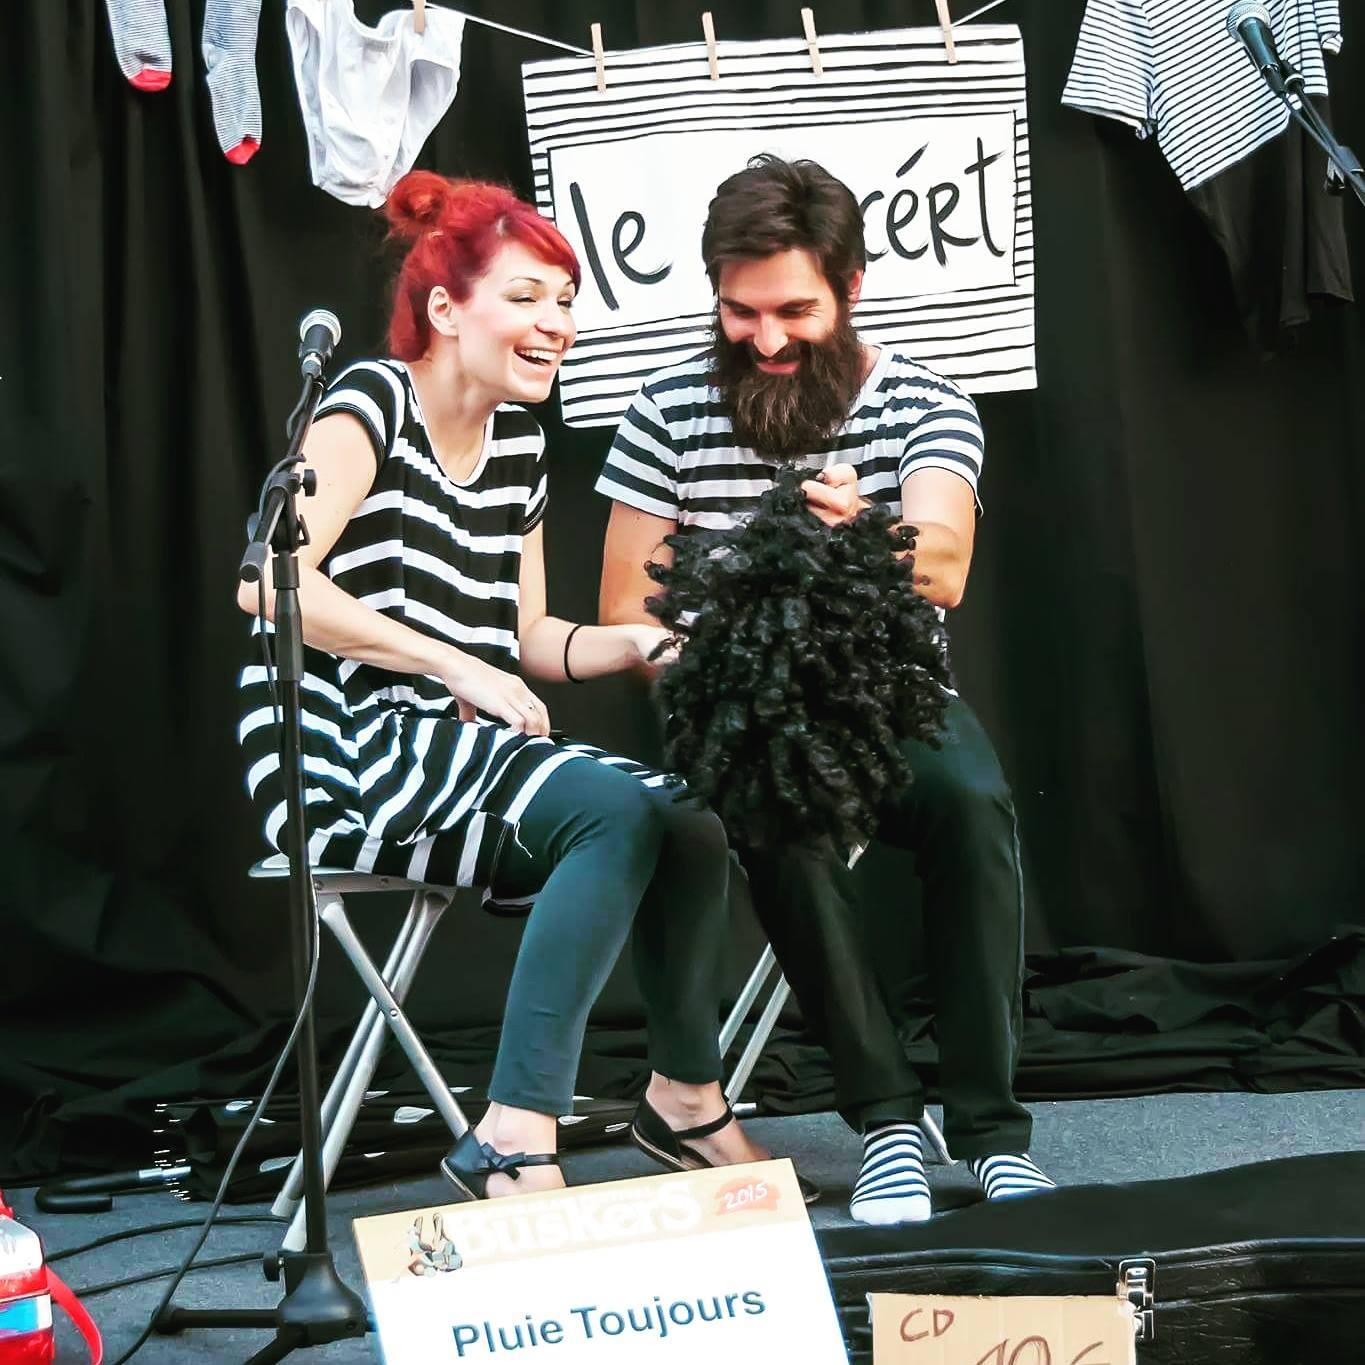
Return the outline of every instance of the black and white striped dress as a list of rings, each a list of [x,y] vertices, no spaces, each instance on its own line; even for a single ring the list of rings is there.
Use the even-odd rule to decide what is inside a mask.
[[[489,887],[501,848],[535,794],[556,767],[578,758],[592,758],[631,772],[651,787],[664,783],[662,774],[590,746],[522,735],[492,721],[461,722],[454,699],[437,677],[399,674],[308,648],[302,689],[306,800],[312,865],[388,874],[447,885]],[[369,492],[320,566],[335,584],[365,604],[509,673],[517,671],[519,583],[523,538],[538,525],[547,506],[543,436],[529,412],[503,404],[490,417],[481,457],[469,479],[457,484],[439,467],[427,439],[419,403],[405,365],[394,360],[365,360],[343,371],[319,406],[317,417],[347,411],[361,420],[373,441],[378,468]],[[250,662],[240,676],[244,707],[239,733],[247,764],[247,784],[272,846],[283,847],[285,809],[271,696],[262,663]],[[526,905],[494,904],[485,896],[489,909],[522,911]]]

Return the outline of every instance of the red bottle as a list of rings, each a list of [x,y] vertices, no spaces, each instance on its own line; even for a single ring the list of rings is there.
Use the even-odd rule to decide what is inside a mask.
[[[0,1196],[0,1365],[51,1365],[55,1351],[49,1282],[40,1241],[36,1233],[17,1221]]]

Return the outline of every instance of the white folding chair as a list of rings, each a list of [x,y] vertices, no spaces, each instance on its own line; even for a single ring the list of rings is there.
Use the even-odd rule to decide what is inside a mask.
[[[349,870],[313,869],[319,919],[332,932],[366,988],[370,997],[322,1104],[321,1122],[324,1142],[322,1156],[324,1189],[330,1185],[377,1065],[387,1030],[393,1033],[435,1108],[456,1140],[469,1129],[467,1119],[403,1011],[403,1005],[434,928],[455,895],[454,888]],[[345,913],[345,896],[393,889],[411,891],[411,905],[389,951],[382,972],[374,965]],[[271,1211],[279,1217],[293,1217],[280,1250],[301,1250],[305,1242],[302,1158],[297,1155]],[[277,854],[252,867],[250,875],[258,879],[288,878],[288,861]]]

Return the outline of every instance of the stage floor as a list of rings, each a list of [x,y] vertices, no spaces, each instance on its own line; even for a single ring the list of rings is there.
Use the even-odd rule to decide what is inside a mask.
[[[1365,1091],[1320,1091],[1274,1095],[1192,1094],[1035,1104],[1034,1158],[1062,1185],[1111,1184],[1173,1178],[1292,1156],[1365,1150]],[[749,1120],[754,1137],[779,1155],[789,1155],[826,1193],[810,1214],[818,1231],[851,1225],[845,1205],[860,1151],[860,1141],[833,1114]],[[32,1190],[13,1190],[10,1194],[19,1216],[40,1232],[50,1253],[135,1227],[203,1216],[206,1205],[179,1203],[164,1192],[118,1197],[110,1214],[54,1216],[34,1211]],[[449,1186],[436,1175],[339,1193],[329,1200],[329,1225],[341,1273],[354,1288],[362,1283],[350,1231],[352,1217],[445,1203]],[[126,1240],[59,1263],[59,1272],[76,1290],[177,1264],[195,1236],[190,1230]],[[182,1285],[175,1300],[182,1307],[271,1306],[280,1296],[254,1262],[193,1272]],[[135,1358],[139,1365],[174,1365],[203,1361],[240,1362],[265,1343],[264,1333],[222,1330],[151,1339]],[[105,1336],[107,1360],[115,1359],[131,1342],[164,1291],[164,1280],[112,1290],[87,1302]],[[659,1168],[627,1144],[568,1153],[565,1172],[574,1184],[660,1172]],[[962,1166],[930,1167],[937,1224],[979,1198],[979,1191]],[[217,1229],[201,1255],[209,1258],[269,1249],[278,1242],[279,1231],[266,1223]],[[344,1365],[375,1361],[377,1353],[368,1340],[350,1340],[299,1353],[292,1358]],[[59,1365],[86,1359],[77,1337],[59,1316]],[[226,1216],[268,1212],[266,1205],[231,1205]],[[914,1248],[916,1229],[904,1229],[906,1248]],[[1046,1195],[1033,1206],[1042,1218]],[[1358,1191],[1343,1191],[1343,1198],[1360,1200]]]

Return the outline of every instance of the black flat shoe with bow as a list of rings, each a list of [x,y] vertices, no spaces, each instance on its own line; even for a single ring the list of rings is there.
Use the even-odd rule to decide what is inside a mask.
[[[635,1145],[653,1159],[671,1170],[684,1171],[712,1168],[716,1165],[695,1149],[686,1145],[686,1140],[707,1137],[721,1130],[735,1117],[728,1104],[723,1114],[713,1121],[684,1130],[672,1130],[664,1118],[644,1099],[640,1100],[630,1130],[630,1136]],[[809,1206],[821,1198],[820,1188],[797,1172],[797,1179],[803,1200]]]
[[[485,1199],[488,1179],[495,1174],[504,1174],[514,1180],[519,1180],[521,1168],[529,1166],[558,1165],[557,1155],[550,1153],[526,1153],[502,1154],[489,1144],[480,1142],[471,1128],[440,1162],[441,1171],[468,1200]]]

